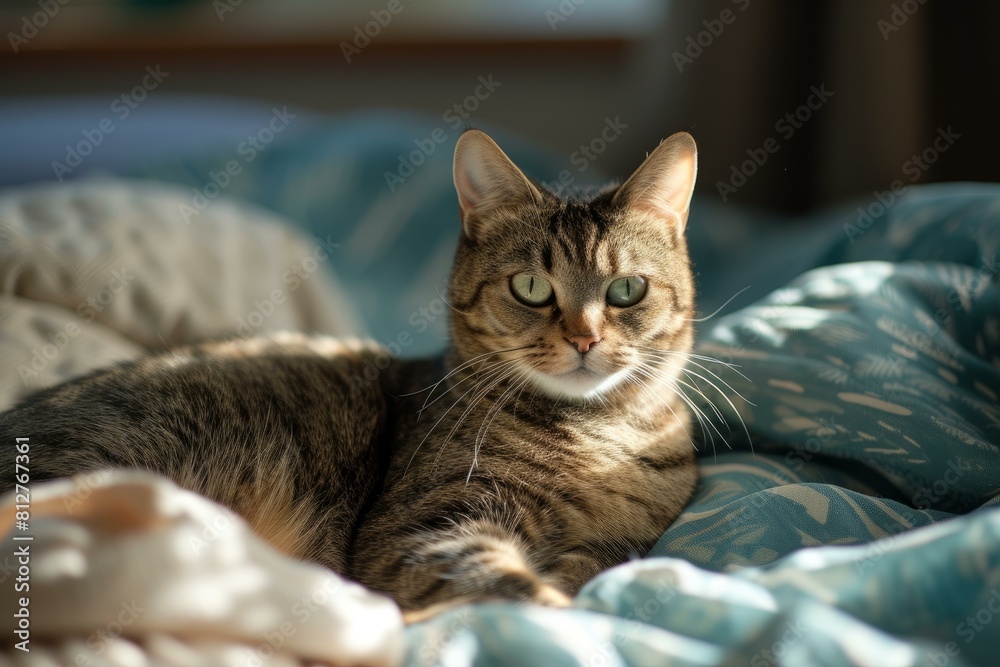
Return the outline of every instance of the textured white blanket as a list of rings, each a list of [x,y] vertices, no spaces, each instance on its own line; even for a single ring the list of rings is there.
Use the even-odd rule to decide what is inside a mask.
[[[385,666],[399,664],[403,648],[402,619],[396,604],[320,567],[291,560],[260,540],[237,515],[164,479],[135,473],[104,472],[39,485],[31,490],[29,530],[16,530],[13,497],[4,497],[0,514],[4,551],[12,566],[4,584],[4,599],[28,597],[29,616],[24,620],[5,608],[0,628],[6,647],[0,664],[34,665],[201,665],[238,666],[315,664]],[[14,591],[18,580],[29,582],[29,590]],[[32,536],[30,541],[14,541],[14,537]]]
[[[363,334],[357,316],[330,273],[337,260],[337,238],[306,238],[274,215],[253,206],[219,198],[187,223],[180,206],[190,206],[190,193],[156,183],[104,180],[41,185],[0,192],[0,409],[6,409],[17,397],[102,366],[149,351],[229,335],[244,337],[283,329],[333,335]]]
[[[403,657],[402,619],[395,604],[315,566],[288,559],[253,535],[242,520],[224,508],[158,477],[106,472],[32,486],[27,530],[17,530],[13,495],[0,500],[0,602],[0,665],[226,665],[252,667],[262,664],[396,665]],[[327,272],[336,259],[336,239],[305,238],[262,210],[219,199],[186,225],[179,209],[191,199],[187,193],[155,184],[104,181],[37,186],[0,194],[0,411],[31,391],[154,349],[229,335],[245,336],[283,329],[338,335],[359,334],[358,321]],[[17,649],[19,626],[27,625],[30,653]],[[32,434],[1,434],[4,447]],[[30,588],[17,591],[22,564]],[[13,615],[24,606],[31,615],[26,620]]]

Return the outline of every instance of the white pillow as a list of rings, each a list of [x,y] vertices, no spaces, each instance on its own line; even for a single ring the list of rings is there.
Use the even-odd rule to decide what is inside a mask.
[[[27,393],[122,359],[132,358],[144,352],[211,338],[258,335],[283,329],[342,336],[364,334],[361,320],[336,283],[332,270],[338,251],[334,238],[308,238],[283,219],[251,205],[219,197],[196,216],[183,216],[184,207],[192,206],[190,191],[159,183],[102,178],[61,183],[46,183],[0,191],[0,411]]]

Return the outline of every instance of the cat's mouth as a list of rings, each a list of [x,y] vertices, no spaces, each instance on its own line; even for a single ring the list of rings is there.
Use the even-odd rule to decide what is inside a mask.
[[[578,366],[566,372],[555,374],[534,371],[532,374],[535,385],[544,393],[556,398],[586,399],[595,397],[607,391],[619,383],[627,371],[608,372],[595,369],[592,364],[586,364],[582,359]]]

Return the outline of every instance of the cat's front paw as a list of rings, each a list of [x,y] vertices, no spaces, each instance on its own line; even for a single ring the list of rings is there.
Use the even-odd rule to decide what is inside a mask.
[[[569,607],[572,601],[568,595],[558,588],[542,580],[530,572],[509,572],[502,575],[489,592],[491,597],[512,601],[526,602],[553,607]]]
[[[536,588],[533,595],[530,599],[532,603],[553,607],[569,607],[572,603],[572,598],[557,588],[548,584],[543,583]]]
[[[440,602],[421,609],[405,611],[403,616],[404,622],[408,624],[424,622],[440,614],[466,604],[493,602],[509,602],[528,603],[551,607],[562,608],[571,607],[572,599],[558,588],[528,576],[518,575],[505,575],[495,589],[478,595],[469,595]]]

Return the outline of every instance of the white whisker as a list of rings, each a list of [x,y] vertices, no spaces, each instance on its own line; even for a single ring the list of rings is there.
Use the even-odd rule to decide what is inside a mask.
[[[435,468],[441,454],[452,438],[471,412],[496,386],[510,377],[517,371],[517,369],[504,367],[493,373],[492,377],[494,377],[487,387],[473,397],[471,402],[462,413],[459,418],[453,426],[445,440],[442,444],[434,461]],[[476,385],[476,388],[488,381],[485,379]],[[511,364],[518,360],[509,360]]]
[[[484,442],[490,426],[502,410],[503,406],[506,402],[519,388],[522,389],[526,383],[530,381],[531,378],[522,373],[520,377],[515,378],[514,383],[504,391],[487,413],[474,442],[473,461],[468,473],[466,480],[466,486],[469,482],[473,471],[478,464],[478,454],[482,445]]]
[[[432,433],[451,411],[455,407],[470,393],[474,391],[486,382],[497,376],[502,374],[506,370],[505,366],[491,371],[485,377],[481,379],[465,392],[454,402],[447,409],[436,421],[415,449],[408,462],[403,474],[405,475],[416,454]],[[507,360],[506,364],[514,364],[517,360]]]
[[[721,395],[738,418],[746,436],[748,443],[752,443],[750,435],[741,414],[727,394],[720,389],[714,382],[695,372],[688,369],[676,366],[667,362],[671,366],[678,369],[687,374],[698,378],[707,383]],[[720,419],[724,419],[712,401],[698,388],[692,387],[714,408],[719,415]],[[719,379],[742,400],[750,405],[754,405],[725,382]]]
[[[663,404],[671,413],[680,425],[692,446],[697,450],[695,443],[693,438],[686,428],[684,420],[679,417],[676,412],[667,400],[653,391],[632,374],[637,369],[630,369],[626,374],[624,379],[626,383],[630,383],[640,389],[648,397]]]
[[[492,362],[487,366],[484,359],[479,368],[469,374],[465,377],[451,384],[447,389],[452,390],[468,380],[482,373],[491,371],[501,365],[507,364],[512,361],[517,361],[526,358],[526,354],[525,356],[516,357],[512,359],[500,360]],[[424,403],[418,411],[418,414],[423,412],[442,398],[448,395],[447,390],[435,398],[429,402],[430,396],[429,394]]]
[[[491,351],[477,355],[462,363],[442,377],[439,381],[422,389],[412,392],[400,394],[399,397],[408,397],[430,390],[430,393],[423,407],[426,407],[426,402],[434,392],[439,385],[446,380],[478,360],[494,355],[527,349],[534,347],[533,344],[519,347],[502,350]]]
[[[723,304],[710,315],[700,318],[682,318],[688,321],[695,322],[703,322],[713,317],[717,314],[738,296],[753,286],[749,285],[734,294]]]
[[[675,385],[678,381],[676,378],[668,379],[656,374],[654,369],[650,367],[646,364],[642,364],[635,369],[649,379],[655,381],[659,381],[664,384],[693,411],[695,417],[698,418],[703,431],[705,431],[705,423],[711,426],[719,436],[728,446],[728,442],[715,425],[693,401],[682,392],[677,389]],[[710,429],[707,434],[711,437]],[[712,437],[713,445],[714,447],[714,437]],[[669,381],[663,382],[664,378]]]
[[[712,372],[706,367],[691,360],[696,359],[703,361],[718,363],[732,370],[748,382],[753,382],[748,377],[738,370],[739,366],[735,364],[731,364],[709,357],[680,352],[655,350],[651,348],[642,348],[644,351],[671,356],[677,356],[681,357],[686,361],[698,366],[708,372]],[[722,378],[717,375],[715,375],[721,382]]]

